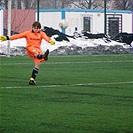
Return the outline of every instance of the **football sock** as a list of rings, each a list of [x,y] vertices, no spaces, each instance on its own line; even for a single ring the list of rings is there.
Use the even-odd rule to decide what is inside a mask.
[[[38,54],[37,57],[38,59],[42,59],[43,57],[43,55],[42,54]]]
[[[35,79],[38,73],[39,69],[35,68],[34,68],[32,72],[32,76],[31,77]]]

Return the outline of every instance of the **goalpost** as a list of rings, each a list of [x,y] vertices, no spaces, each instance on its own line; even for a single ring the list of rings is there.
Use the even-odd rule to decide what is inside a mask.
[[[11,34],[11,0],[8,0],[8,34],[7,34],[10,38]],[[10,40],[8,40],[8,55],[6,56],[10,57]]]
[[[0,21],[1,19],[0,24],[0,35],[4,35],[4,8],[0,6]]]

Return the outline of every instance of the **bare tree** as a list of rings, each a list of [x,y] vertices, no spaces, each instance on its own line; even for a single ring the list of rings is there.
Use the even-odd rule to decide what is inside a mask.
[[[0,2],[0,6],[3,6],[6,10],[8,8],[8,4],[7,6],[8,0],[1,0]]]
[[[59,3],[61,3],[61,8],[67,8],[69,5],[70,4],[72,3],[72,0],[59,0]]]
[[[69,8],[74,8],[87,9],[103,9],[104,7],[104,0],[73,0],[73,2],[72,0],[70,4],[69,2]],[[111,0],[108,0],[107,2],[108,5],[110,2]],[[108,8],[110,7],[107,5],[107,9]]]
[[[40,3],[40,9],[59,8],[72,8],[89,9],[103,9],[104,7],[104,0],[39,0]],[[132,0],[106,0],[107,4],[107,9],[116,9],[127,10],[131,10],[132,6]],[[12,9],[36,9],[37,7],[37,2],[38,0],[12,0]],[[8,7],[8,0],[1,0],[0,2],[0,6],[3,6],[6,10]]]
[[[114,0],[113,1],[113,9],[122,10],[131,10],[132,8],[132,4],[133,0],[116,0],[118,1]]]
[[[40,0],[40,8],[46,8],[44,9],[51,8],[55,8],[55,0]]]
[[[71,0],[40,0],[40,8],[46,9],[49,8],[65,8],[68,6],[66,6],[68,2],[69,1]]]
[[[97,0],[76,0],[71,3],[71,5],[72,3],[75,8],[88,9],[92,9],[93,7],[93,9],[97,7],[97,5],[95,1]]]
[[[25,9],[36,9],[37,5],[37,0],[23,0],[24,8]]]
[[[16,9],[22,9],[22,5],[21,7],[22,3],[21,5],[22,0],[17,0],[17,6],[18,8]]]
[[[37,0],[12,0],[11,3],[12,10],[13,9],[36,9],[37,5]],[[2,6],[6,9],[8,9],[8,0],[0,0],[0,6]]]

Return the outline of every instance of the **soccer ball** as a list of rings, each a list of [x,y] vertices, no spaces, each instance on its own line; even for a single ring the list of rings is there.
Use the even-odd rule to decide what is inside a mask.
[[[68,21],[67,23],[65,19],[62,19],[60,23],[59,22],[59,27],[62,29],[66,29],[68,26]]]

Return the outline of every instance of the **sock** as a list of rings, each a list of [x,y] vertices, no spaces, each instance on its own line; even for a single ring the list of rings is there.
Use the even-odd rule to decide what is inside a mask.
[[[34,68],[32,72],[32,76],[31,77],[35,79],[38,73],[39,69],[35,68]]]
[[[38,54],[37,57],[38,59],[42,59],[43,57],[43,55],[42,54]]]

